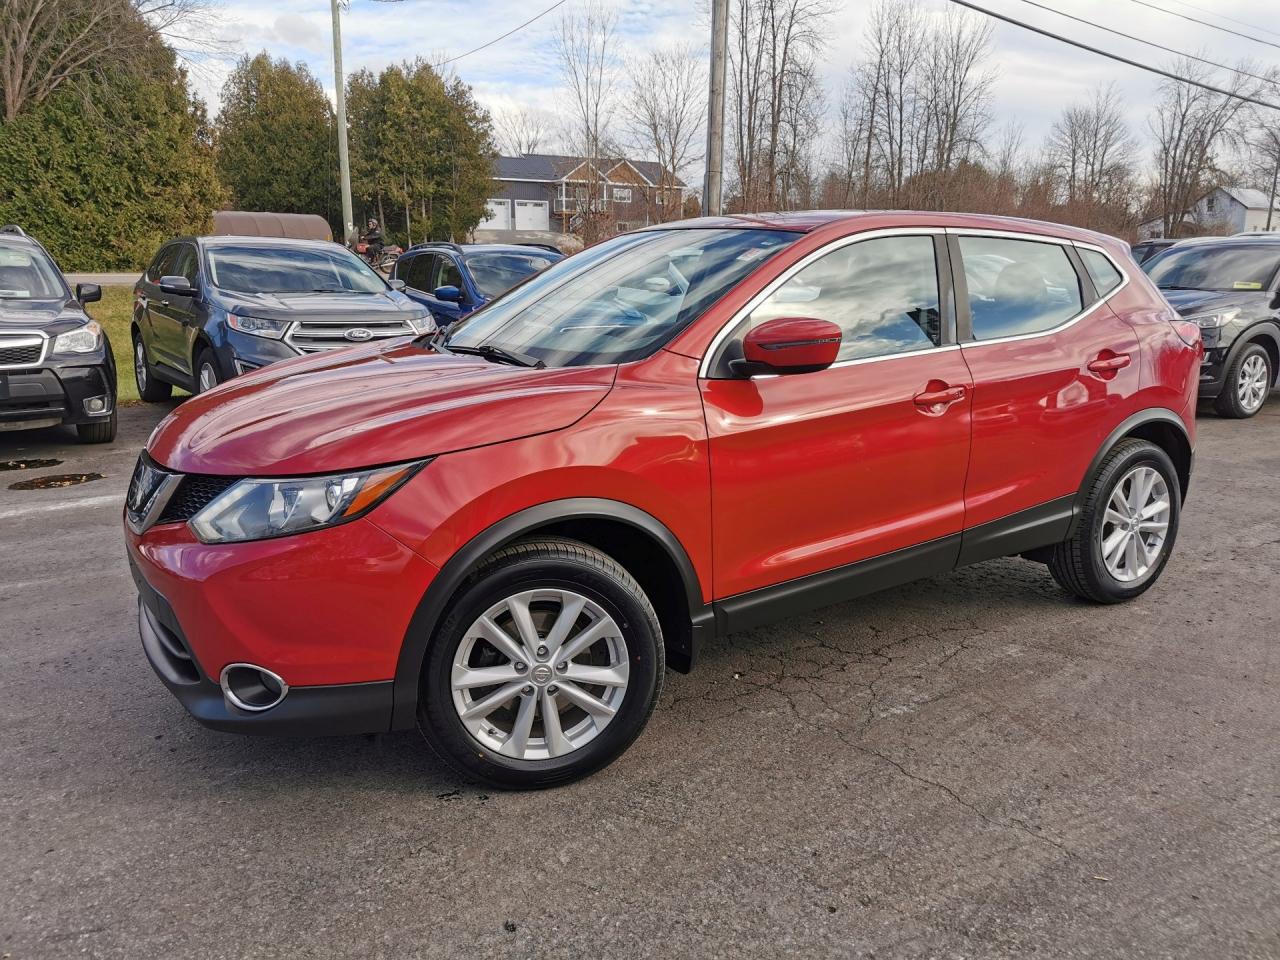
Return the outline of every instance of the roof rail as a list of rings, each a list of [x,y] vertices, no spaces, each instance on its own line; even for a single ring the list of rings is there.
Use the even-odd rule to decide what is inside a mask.
[[[459,244],[448,241],[429,241],[413,245],[408,249],[416,250],[434,247],[442,247],[450,249],[460,254],[465,252]]]
[[[549,243],[531,242],[518,242],[514,245],[540,249],[563,255],[565,253],[561,249]]]
[[[10,223],[0,226],[0,234],[9,234],[21,236],[27,236],[26,232],[17,224]]]

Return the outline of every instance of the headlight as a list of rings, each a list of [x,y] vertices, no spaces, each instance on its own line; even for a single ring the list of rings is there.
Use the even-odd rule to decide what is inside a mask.
[[[224,543],[266,539],[332,526],[355,519],[367,512],[388,496],[429,460],[327,476],[284,479],[246,479],[238,481],[213,500],[190,520],[190,528],[203,543]]]
[[[265,318],[228,314],[228,323],[233,329],[246,334],[274,339],[282,339],[290,325],[289,321],[285,321]]]
[[[1201,329],[1218,328],[1238,318],[1241,312],[1238,308],[1217,313],[1197,315],[1186,317],[1188,321],[1196,323]]]
[[[96,351],[102,343],[102,333],[100,325],[94,321],[89,321],[86,325],[71,331],[59,335],[54,339],[53,353],[87,354]]]
[[[411,316],[407,318],[407,322],[412,326],[416,333],[420,334],[433,333],[436,329],[436,323],[430,313],[425,313],[419,316]]]

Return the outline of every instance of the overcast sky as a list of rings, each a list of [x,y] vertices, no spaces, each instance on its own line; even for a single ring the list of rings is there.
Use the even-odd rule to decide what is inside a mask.
[[[1010,120],[1024,125],[1026,148],[1037,149],[1061,107],[1086,96],[1093,84],[1114,80],[1124,94],[1135,136],[1148,138],[1146,116],[1160,78],[996,21],[991,65],[997,73],[993,108],[998,126]],[[484,44],[550,5],[553,0],[353,0],[343,16],[344,67],[349,72],[362,67],[375,69],[419,55],[435,62]],[[237,56],[262,50],[306,63],[331,91],[333,75],[329,4],[324,0],[218,0],[218,31],[232,50],[225,61],[205,61],[192,76],[197,91],[216,113],[219,87]],[[473,87],[479,100],[491,109],[522,105],[555,111],[561,93],[553,39],[559,15],[585,0],[570,0],[562,7],[501,42],[452,64],[460,76]],[[1203,27],[1127,0],[1037,0],[1084,19],[1227,64],[1247,57],[1261,67],[1280,66],[1280,49]],[[620,49],[629,54],[673,42],[698,41],[708,33],[705,0],[612,0],[618,12]],[[1148,0],[1171,10],[1211,22],[1280,45],[1280,21],[1273,16],[1275,0]],[[1037,9],[1019,0],[977,0],[981,5],[1143,62],[1164,65],[1171,58],[1155,50]],[[859,52],[870,0],[838,0],[821,69],[828,90],[833,96]],[[927,9],[943,10],[946,0],[926,0]],[[1261,26],[1250,29],[1228,18]]]

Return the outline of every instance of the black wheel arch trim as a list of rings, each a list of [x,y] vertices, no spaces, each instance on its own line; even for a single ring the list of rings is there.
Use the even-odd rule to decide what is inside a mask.
[[[402,644],[395,673],[392,729],[408,729],[416,726],[420,676],[428,647],[451,599],[474,567],[492,552],[513,541],[560,522],[599,519],[624,523],[649,536],[665,551],[679,573],[687,599],[691,626],[688,649],[673,652],[685,662],[672,665],[686,671],[695,658],[700,638],[714,629],[712,608],[703,601],[698,575],[682,544],[666,525],[645,511],[624,502],[600,498],[569,498],[538,504],[511,515],[480,532],[452,555],[429,585],[412,616]]]
[[[1095,454],[1086,471],[1074,499],[1072,521],[1067,536],[1074,534],[1092,483],[1101,468],[1103,460],[1119,441],[1126,438],[1139,428],[1152,424],[1161,424],[1173,427],[1182,438],[1191,454],[1187,469],[1187,478],[1179,477],[1181,499],[1185,501],[1187,493],[1187,484],[1194,462],[1194,449],[1184,421],[1177,413],[1167,408],[1157,407],[1146,409],[1131,415],[1114,428]]]
[[[1235,337],[1222,364],[1224,372],[1244,348],[1258,340],[1260,336],[1269,340],[1275,351],[1276,355],[1280,357],[1280,323],[1269,318],[1254,323],[1242,330]],[[1280,364],[1276,364],[1277,369],[1271,371],[1273,383],[1280,377]]]

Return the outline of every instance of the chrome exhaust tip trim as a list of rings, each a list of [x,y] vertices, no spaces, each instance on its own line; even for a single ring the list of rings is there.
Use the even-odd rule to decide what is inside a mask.
[[[283,701],[289,690],[288,684],[278,674],[257,665],[246,663],[230,663],[222,669],[219,681],[225,700],[233,707],[250,712],[262,712],[273,708]]]

